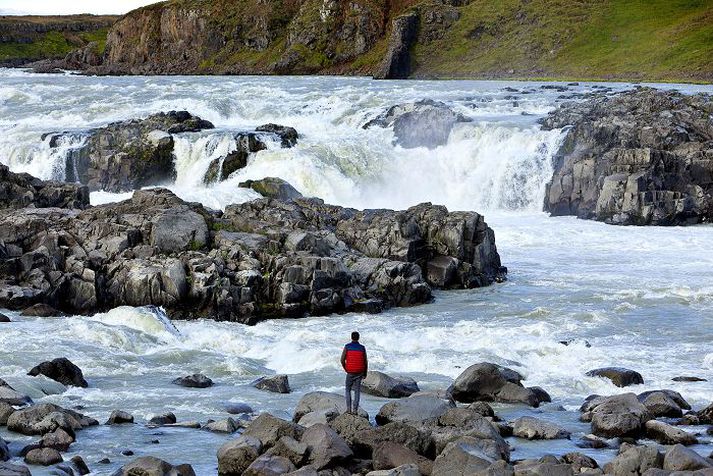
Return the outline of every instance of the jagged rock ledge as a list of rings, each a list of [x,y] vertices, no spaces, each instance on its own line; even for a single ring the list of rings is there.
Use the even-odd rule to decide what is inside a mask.
[[[86,314],[121,306],[162,305],[172,318],[210,318],[252,323],[264,318],[297,317],[347,311],[377,312],[392,306],[409,306],[430,302],[433,288],[474,288],[505,279],[506,269],[501,266],[493,231],[476,212],[450,212],[444,207],[424,203],[404,211],[378,210],[359,211],[325,204],[320,199],[299,197],[285,200],[269,198],[228,206],[223,214],[194,203],[185,202],[166,189],[137,190],[131,199],[122,202],[89,208],[85,192],[78,209],[70,200],[64,208],[40,208],[42,203],[29,204],[16,200],[4,200],[0,214],[0,306],[18,310],[42,302],[67,313]],[[66,184],[74,196],[86,187]]]
[[[683,225],[709,222],[713,217],[713,97],[705,94],[688,95],[675,91],[638,88],[634,90],[612,95],[596,94],[583,102],[565,102],[541,121],[544,129],[570,128],[555,159],[553,180],[548,185],[544,208],[553,215],[570,215],[621,225]]]

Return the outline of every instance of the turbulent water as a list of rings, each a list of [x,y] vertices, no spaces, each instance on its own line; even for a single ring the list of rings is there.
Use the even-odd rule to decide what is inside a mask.
[[[592,91],[593,84],[572,85],[566,93],[541,88],[542,83],[456,82],[377,82],[356,78],[146,77],[96,78],[55,75],[38,76],[0,69],[0,161],[40,177],[63,179],[65,158],[76,142],[53,149],[40,137],[44,132],[81,130],[160,111],[185,109],[215,123],[217,130],[181,136],[176,142],[177,183],[166,185],[183,197],[217,208],[256,196],[236,185],[247,178],[284,177],[303,193],[347,206],[401,208],[425,201],[486,213],[503,261],[510,271],[508,283],[478,290],[438,292],[434,304],[371,315],[361,314],[266,322],[253,327],[208,321],[173,322],[148,309],[120,308],[96,316],[55,319],[23,318],[9,312],[15,323],[0,325],[0,377],[39,400],[82,407],[84,412],[101,420],[117,407],[131,412],[140,420],[171,409],[181,421],[226,418],[225,403],[246,401],[256,409],[288,417],[302,394],[314,390],[340,391],[344,379],[337,359],[351,329],[361,330],[374,369],[414,376],[424,389],[445,388],[467,365],[486,360],[505,364],[525,374],[528,385],[540,385],[550,392],[555,403],[536,411],[573,431],[573,440],[537,444],[512,439],[513,458],[570,451],[589,426],[578,422],[576,409],[590,393],[617,393],[621,390],[600,379],[585,377],[586,370],[615,364],[639,370],[647,382],[634,391],[663,388],[679,390],[697,409],[713,401],[713,382],[675,383],[670,378],[680,375],[713,376],[713,230],[708,225],[686,228],[623,228],[569,218],[549,218],[540,211],[554,153],[562,137],[561,131],[541,132],[536,121],[570,93]],[[67,455],[82,454],[97,474],[108,474],[131,458],[120,455],[124,449],[193,464],[199,474],[216,474],[215,449],[228,437],[187,429],[149,429],[139,425],[131,427],[99,427],[83,431]],[[442,100],[474,121],[455,128],[447,144],[433,150],[394,147],[392,130],[360,127],[390,105],[425,98]],[[217,186],[205,188],[200,181],[211,160],[234,149],[232,134],[270,121],[295,127],[302,135],[295,149],[281,149],[277,143],[251,157],[248,166]],[[90,389],[61,389],[57,384],[24,376],[40,360],[67,356],[84,370]],[[294,393],[288,396],[268,394],[248,386],[257,376],[288,372]],[[213,389],[191,390],[169,384],[174,377],[202,371],[218,383]],[[92,203],[119,200],[129,196],[95,192]],[[527,408],[497,407],[505,418],[532,412]],[[365,407],[373,416],[384,400],[366,397]],[[0,431],[16,447],[31,440]],[[612,453],[589,451],[602,462]],[[112,465],[96,465],[103,456],[111,459]],[[679,87],[687,92],[713,87]],[[709,454],[706,439],[699,452]]]

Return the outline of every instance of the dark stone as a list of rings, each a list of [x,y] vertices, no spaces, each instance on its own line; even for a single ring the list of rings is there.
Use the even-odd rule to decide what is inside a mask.
[[[253,387],[275,393],[279,393],[286,394],[291,392],[288,376],[286,375],[277,375],[273,376],[260,378],[251,383]]]
[[[7,323],[12,322],[10,318],[4,314],[0,313],[0,323]]]
[[[267,132],[276,135],[281,141],[282,148],[287,148],[295,146],[299,137],[298,131],[291,127],[271,123],[270,123],[256,127],[256,132]]]
[[[43,303],[38,303],[24,309],[20,314],[20,315],[28,317],[60,317],[65,316],[65,314],[55,309],[51,306]]]
[[[704,378],[693,376],[679,376],[672,378],[672,381],[681,382],[707,382],[708,380]]]
[[[378,371],[369,371],[366,378],[362,382],[362,392],[369,394],[389,398],[398,398],[407,397],[420,391],[416,381],[410,378],[402,377],[393,377]]]
[[[172,381],[172,383],[178,385],[186,387],[195,388],[207,388],[213,386],[213,381],[209,378],[202,374],[195,374],[179,378]]]
[[[298,192],[295,188],[283,179],[272,177],[267,177],[259,180],[250,180],[239,183],[239,187],[252,189],[264,197],[287,201],[302,197],[302,194]]]
[[[453,398],[457,401],[468,403],[479,401],[492,401],[510,403],[524,403],[531,406],[537,407],[540,403],[537,393],[531,389],[526,388],[520,383],[523,377],[513,370],[486,362],[473,365],[464,370],[453,384],[452,391]]]
[[[616,367],[607,367],[589,371],[585,375],[592,377],[600,377],[608,379],[618,387],[626,387],[632,385],[644,384],[644,380],[641,374],[632,370]]]
[[[28,375],[32,376],[43,375],[64,385],[87,388],[88,384],[83,375],[82,370],[66,358],[58,358],[50,361],[43,362],[30,370]]]
[[[108,425],[126,424],[130,424],[134,423],[134,417],[130,414],[126,412],[119,410],[113,410],[109,418],[106,423]]]
[[[89,207],[89,189],[84,186],[66,183],[40,180],[27,174],[18,174],[10,171],[6,165],[0,164],[0,208],[22,208],[29,207],[44,208],[55,207],[69,209],[83,209]]]
[[[63,461],[61,454],[57,450],[50,448],[40,448],[36,449],[33,449],[27,453],[24,459],[25,463],[32,465],[45,466],[50,466]]]
[[[91,472],[87,465],[81,456],[75,455],[70,460],[80,475],[80,476],[84,476],[91,473]]]
[[[410,48],[416,40],[418,32],[419,17],[417,13],[413,12],[395,18],[392,23],[392,30],[389,39],[388,49],[377,71],[374,75],[374,79],[405,79],[411,74],[411,63]]]
[[[237,414],[235,415],[244,414],[249,414],[254,413],[253,408],[249,405],[245,403],[228,403],[225,408],[226,412],[230,414]]]
[[[157,425],[166,425],[175,424],[177,421],[175,414],[168,412],[163,414],[152,417],[149,421],[150,424]]]

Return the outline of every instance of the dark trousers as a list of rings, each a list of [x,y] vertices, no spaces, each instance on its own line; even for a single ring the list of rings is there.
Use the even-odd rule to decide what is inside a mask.
[[[361,385],[363,374],[354,374],[346,373],[345,390],[346,408],[347,412],[352,412],[357,413],[359,408]],[[353,407],[352,405],[352,389],[354,392]]]

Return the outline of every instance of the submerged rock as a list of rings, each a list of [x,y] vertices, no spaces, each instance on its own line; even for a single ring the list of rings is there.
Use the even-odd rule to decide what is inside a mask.
[[[607,367],[589,371],[585,375],[592,377],[600,377],[609,379],[615,385],[619,387],[626,387],[632,385],[643,384],[644,382],[643,377],[638,372],[624,368],[612,367]]]
[[[480,214],[472,212],[450,212],[444,207],[424,203],[404,211],[378,210],[361,211],[324,204],[321,200],[300,198],[290,200],[262,199],[227,207],[224,213],[209,210],[199,204],[187,203],[165,189],[137,190],[131,199],[80,211],[57,209],[0,209],[0,240],[14,255],[0,270],[0,306],[16,309],[32,303],[46,303],[73,314],[87,314],[123,305],[163,307],[171,318],[209,318],[255,324],[259,319],[324,314],[364,309],[367,304],[374,309],[421,304],[431,301],[433,288],[469,288],[485,286],[505,278],[506,270],[501,265],[493,233]],[[447,281],[429,281],[428,263],[446,256],[454,262]]]
[[[621,225],[684,225],[710,221],[713,216],[713,155],[711,147],[713,128],[710,121],[713,99],[707,94],[687,95],[674,91],[639,88],[610,96],[597,95],[583,102],[565,102],[542,121],[544,129],[569,127],[566,137],[554,161],[554,176],[547,189],[545,209],[554,215],[571,215]]]
[[[452,391],[453,398],[458,401],[468,403],[479,401],[492,401],[508,403],[523,403],[535,407],[539,406],[540,401],[536,392],[523,386],[520,382],[524,379],[520,374],[510,369],[486,362],[472,365],[462,372],[453,384]]]
[[[279,393],[286,394],[291,392],[288,376],[286,375],[274,375],[276,376],[262,377],[251,383],[253,387],[275,393]]]
[[[425,99],[416,102],[397,105],[392,107],[374,119],[366,123],[363,127],[365,129],[376,126],[393,128],[396,144],[406,148],[426,147],[432,149],[446,144],[453,128],[459,123],[470,122],[470,120],[461,114],[455,112],[443,102]]]
[[[209,378],[202,374],[195,374],[175,379],[172,382],[173,384],[191,388],[207,388],[213,386],[213,381]]]
[[[28,375],[32,376],[43,375],[64,385],[88,388],[88,383],[84,378],[82,370],[66,358],[58,358],[51,361],[43,362],[33,368],[29,371]]]

